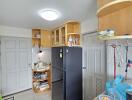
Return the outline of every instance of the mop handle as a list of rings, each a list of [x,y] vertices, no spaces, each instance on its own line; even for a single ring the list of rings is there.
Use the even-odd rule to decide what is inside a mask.
[[[117,48],[114,48],[114,80],[116,77],[116,55],[115,52],[116,54],[115,49]]]
[[[126,80],[127,78],[128,66],[127,62],[128,60],[128,46],[126,46],[126,68],[125,73],[126,71],[125,78]]]

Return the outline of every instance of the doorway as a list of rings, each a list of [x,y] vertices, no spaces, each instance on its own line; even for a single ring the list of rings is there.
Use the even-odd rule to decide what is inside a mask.
[[[105,42],[101,41],[100,42],[97,38],[97,33],[93,33],[91,34],[87,34],[83,35],[83,64],[84,68],[83,66],[83,85],[84,89],[83,90],[83,94],[84,100],[93,100],[94,96],[95,97],[104,91],[105,82],[106,78],[106,74],[105,57]]]
[[[1,63],[2,81],[2,96],[6,96],[7,95],[16,93],[24,90],[29,89],[32,87],[32,78],[31,65],[32,59],[31,61],[32,47],[32,43],[30,38],[26,38],[8,37],[1,37]]]

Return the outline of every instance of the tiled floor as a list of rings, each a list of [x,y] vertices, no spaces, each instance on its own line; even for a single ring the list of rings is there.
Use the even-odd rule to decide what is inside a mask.
[[[22,92],[8,97],[4,98],[4,100],[7,98],[14,96],[14,100],[51,100],[51,91],[46,91],[43,93],[36,94],[31,91],[33,90],[27,90],[29,91]],[[10,99],[8,100],[13,100],[11,99]]]

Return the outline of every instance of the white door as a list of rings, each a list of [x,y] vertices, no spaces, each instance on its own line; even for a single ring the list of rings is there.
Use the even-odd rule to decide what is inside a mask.
[[[85,100],[93,100],[94,97],[98,95],[102,92],[104,91],[105,82],[106,78],[105,63],[105,43],[102,41],[97,40],[97,36],[95,32],[94,34],[86,35],[83,36],[83,67],[84,65],[83,72],[83,87],[84,87],[83,91],[84,97],[83,95],[84,99]]]
[[[1,56],[2,74],[2,94],[3,96],[14,93],[27,89],[31,88],[32,86],[32,81],[31,64],[31,45],[31,39],[21,38],[6,37],[2,37],[1,40]]]

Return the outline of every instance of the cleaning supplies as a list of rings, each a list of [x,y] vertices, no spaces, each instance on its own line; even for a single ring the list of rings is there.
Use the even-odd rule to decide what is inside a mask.
[[[126,53],[126,67],[125,74],[126,72],[125,76],[126,81],[127,79],[128,66],[127,64],[128,58],[128,43],[126,47],[125,45]]]
[[[116,48],[121,45],[111,44],[113,45],[109,45],[114,49],[114,80],[116,77]]]
[[[106,95],[108,95],[114,98],[113,100],[126,100],[126,94],[127,90],[132,90],[132,87],[126,83],[123,83],[124,77],[120,75],[117,75],[116,79],[115,80],[107,81],[106,86]]]
[[[98,33],[99,35],[100,36],[105,37],[109,37],[114,36],[115,32],[115,31],[111,29],[107,29],[104,31],[102,31]]]

